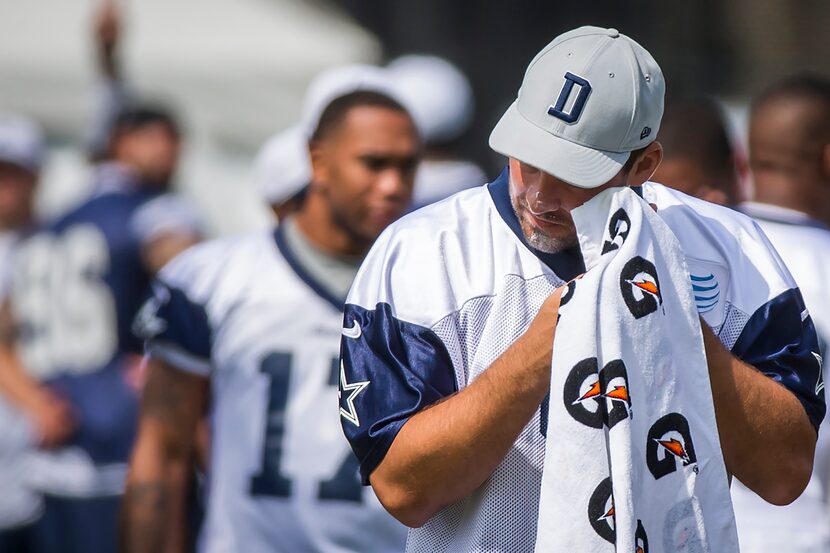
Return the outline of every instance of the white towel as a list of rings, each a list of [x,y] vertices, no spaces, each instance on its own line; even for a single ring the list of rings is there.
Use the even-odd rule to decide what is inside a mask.
[[[564,294],[553,350],[551,392],[536,549],[537,553],[634,552],[639,553],[684,552],[730,553],[739,551],[726,472],[720,448],[701,330],[682,249],[673,233],[645,201],[629,188],[612,188],[572,212],[588,272]]]

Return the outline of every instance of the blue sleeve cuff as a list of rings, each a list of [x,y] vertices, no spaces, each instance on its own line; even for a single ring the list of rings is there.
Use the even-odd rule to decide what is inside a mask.
[[[344,317],[344,330],[341,345],[342,369],[340,387],[340,410],[343,429],[359,461],[362,482],[368,486],[370,474],[382,460],[396,436],[409,417],[426,407],[456,392],[457,386],[452,361],[444,344],[431,329],[396,319],[389,304],[379,303],[373,311],[351,304],[346,305]]]
[[[209,372],[212,346],[212,334],[207,314],[203,305],[190,299],[183,290],[156,279],[152,285],[152,293],[138,313],[134,325],[134,333],[145,341],[147,353],[162,359],[176,367],[186,371],[204,375]]]
[[[750,317],[732,349],[732,353],[790,390],[801,402],[811,422],[817,431],[826,411],[818,338],[814,326],[798,289],[790,289],[764,304]]]

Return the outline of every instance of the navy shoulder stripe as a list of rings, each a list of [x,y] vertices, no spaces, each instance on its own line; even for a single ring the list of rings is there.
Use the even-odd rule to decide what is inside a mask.
[[[344,432],[360,462],[360,472],[363,483],[368,484],[370,474],[383,458],[399,430],[411,416],[424,408],[458,391],[451,359],[445,345],[431,329],[396,319],[389,303],[379,303],[373,311],[348,303],[345,308],[343,337],[341,344],[342,371],[340,386],[340,413]]]

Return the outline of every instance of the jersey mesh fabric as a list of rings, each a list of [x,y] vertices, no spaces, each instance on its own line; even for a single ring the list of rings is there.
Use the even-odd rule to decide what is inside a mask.
[[[410,531],[406,549],[408,553],[508,551],[515,553],[534,551],[538,505],[545,446],[545,441],[540,429],[540,416],[538,410],[493,475],[470,497],[443,510],[421,528]],[[476,378],[524,332],[544,301],[562,281],[550,273],[526,280],[516,275],[507,275],[496,295],[473,298],[462,305],[460,309],[439,321],[432,329],[446,345],[453,360],[459,390]]]
[[[545,446],[545,439],[540,430],[540,413],[538,409],[493,475],[471,496],[442,510],[421,528],[409,531],[406,553],[510,551],[511,553],[532,552],[535,547],[538,506]],[[543,302],[562,281],[551,273],[526,280],[516,275],[506,275],[498,294],[473,298],[464,303],[459,310],[442,319],[431,328],[446,346],[452,359],[459,389],[463,389],[477,377],[525,331]],[[724,323],[715,330],[725,347],[732,348],[750,316],[728,303]]]
[[[750,316],[731,304],[727,302],[726,307],[726,314],[724,322],[719,329],[715,329],[721,343],[730,351],[735,344],[750,317]]]

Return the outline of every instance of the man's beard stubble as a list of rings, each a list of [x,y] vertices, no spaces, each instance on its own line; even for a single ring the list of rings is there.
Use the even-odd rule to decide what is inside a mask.
[[[546,253],[558,253],[562,251],[570,249],[578,245],[578,239],[576,235],[571,235],[561,238],[553,238],[546,235],[539,230],[522,221],[521,225],[523,233],[526,239],[531,246],[540,251]]]
[[[534,248],[544,253],[554,254],[578,246],[578,238],[575,232],[566,236],[559,238],[554,238],[546,235],[539,229],[531,225],[521,214],[527,208],[519,205],[518,199],[511,195],[511,202],[514,212],[518,218],[523,235],[529,244]]]

